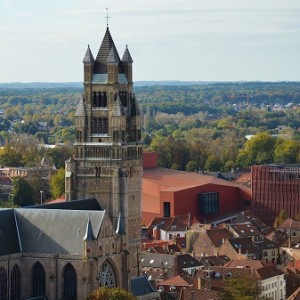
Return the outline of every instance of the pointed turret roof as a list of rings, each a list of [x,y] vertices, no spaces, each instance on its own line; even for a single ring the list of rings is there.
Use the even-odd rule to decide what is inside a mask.
[[[116,234],[120,235],[124,235],[126,234],[124,221],[123,216],[121,212],[119,212],[118,221],[117,223]]]
[[[99,49],[95,62],[95,73],[102,74],[106,74],[107,72],[107,60],[109,56],[112,49],[113,47],[117,53],[117,51],[114,42],[112,38],[108,26]]]
[[[89,46],[89,44],[85,54],[83,61],[83,63],[94,63],[94,58]]]
[[[121,61],[120,60],[117,50],[116,50],[114,45],[113,45],[107,59],[107,63],[110,63],[117,64]]]
[[[94,240],[96,239],[93,233],[91,222],[90,218],[88,218],[86,229],[86,231],[85,235],[83,239],[85,241],[89,241]]]
[[[121,102],[120,99],[119,94],[117,94],[117,98],[116,98],[114,106],[112,112],[112,116],[121,116],[123,115],[122,110]]]
[[[126,48],[125,50],[122,58],[122,62],[128,63],[132,64],[130,63],[134,63],[133,62],[132,58],[128,49],[128,47],[126,44]]]
[[[86,116],[85,107],[84,108],[83,96],[80,100],[79,104],[77,106],[76,113],[75,111],[75,116],[81,117],[85,117]]]

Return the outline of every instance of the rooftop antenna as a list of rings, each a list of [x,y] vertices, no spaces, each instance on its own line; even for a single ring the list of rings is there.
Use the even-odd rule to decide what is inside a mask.
[[[108,19],[110,18],[108,14],[108,8],[106,8],[106,15],[105,19],[106,17],[107,26],[108,28],[109,24]]]

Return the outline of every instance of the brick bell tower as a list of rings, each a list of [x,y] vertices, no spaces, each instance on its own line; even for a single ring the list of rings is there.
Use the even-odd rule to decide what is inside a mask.
[[[133,92],[132,69],[133,61],[127,46],[121,60],[107,25],[106,31],[96,58],[94,58],[89,46],[86,51],[83,61],[84,67],[84,93],[75,113],[76,141],[74,145],[76,154],[66,162],[66,201],[79,199],[96,198],[102,208],[107,210],[117,234],[122,235],[123,245],[129,253],[128,258],[128,268],[132,275],[138,275],[137,256],[137,250],[140,244],[142,161],[141,118],[139,108]]]

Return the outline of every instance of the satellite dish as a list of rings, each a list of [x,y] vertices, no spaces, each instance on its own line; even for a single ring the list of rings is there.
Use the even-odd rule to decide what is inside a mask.
[[[164,291],[164,287],[163,286],[159,286],[158,290],[160,293]]]

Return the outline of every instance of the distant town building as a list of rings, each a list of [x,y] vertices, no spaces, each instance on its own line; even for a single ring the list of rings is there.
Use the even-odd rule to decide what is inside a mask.
[[[252,209],[254,214],[270,225],[273,224],[276,217],[282,209],[284,209],[288,217],[293,217],[300,212],[300,165],[262,165],[260,166],[252,166]]]

